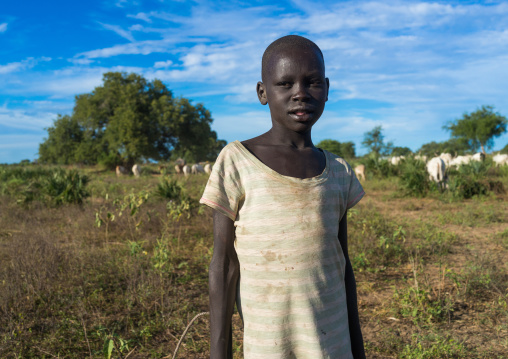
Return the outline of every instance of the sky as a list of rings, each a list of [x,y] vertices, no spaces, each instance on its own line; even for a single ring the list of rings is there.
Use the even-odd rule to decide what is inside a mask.
[[[230,142],[254,137],[268,130],[271,125],[268,107],[260,105],[255,90],[260,77],[261,57],[265,48],[275,39],[288,34],[298,34],[313,40],[323,51],[331,91],[325,110],[312,132],[314,143],[330,138],[340,141],[353,141],[359,154],[367,152],[361,144],[365,132],[381,124],[386,141],[416,150],[424,143],[447,140],[451,135],[441,126],[484,105],[492,105],[501,115],[508,116],[508,1],[276,1],[185,1],[151,0],[25,1],[3,2],[0,13],[0,163],[13,163],[25,159],[36,160],[39,145],[58,114],[72,114],[75,95],[90,92],[102,83],[102,74],[111,71],[137,72],[149,80],[160,79],[178,96],[186,97],[210,110],[214,119],[212,127],[220,138]],[[508,134],[495,139],[494,151],[503,148],[508,142]]]

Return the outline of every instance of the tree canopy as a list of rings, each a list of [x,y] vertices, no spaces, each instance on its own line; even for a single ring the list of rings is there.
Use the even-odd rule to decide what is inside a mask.
[[[471,113],[464,113],[462,118],[450,122],[442,127],[445,129],[450,131],[453,138],[462,139],[466,140],[471,150],[475,152],[480,148],[483,153],[485,153],[485,147],[492,148],[494,142],[494,138],[499,136],[507,131],[507,126],[508,122],[506,118],[498,113],[493,111],[493,106],[484,106]]]
[[[71,115],[59,116],[51,127],[47,128],[48,136],[39,147],[39,161],[62,164],[77,163],[94,164],[101,163],[112,165],[121,164],[130,165],[141,160],[168,160],[173,156],[184,156],[190,161],[213,160],[226,142],[218,139],[215,132],[211,130],[212,117],[209,111],[201,104],[192,105],[189,99],[174,97],[171,91],[159,80],[148,81],[140,75],[133,73],[108,72],[103,75],[103,85],[97,87],[90,93],[76,96],[74,109]]]
[[[392,156],[407,156],[412,154],[411,148],[405,147],[396,146],[392,148],[391,153]]]
[[[421,147],[417,152],[422,155],[430,156],[430,157],[438,155],[442,153],[449,153],[455,156],[464,154],[471,151],[468,141],[462,138],[453,138],[446,141],[441,142],[437,142],[433,141],[423,145]]]
[[[319,142],[316,147],[323,149],[336,155],[340,156],[344,158],[350,159],[355,157],[355,144],[350,141],[342,143],[338,141],[330,139],[326,139]]]
[[[373,153],[378,156],[381,155],[386,155],[390,154],[393,146],[392,142],[385,143],[384,138],[382,126],[376,126],[370,131],[364,133],[364,140],[362,141],[362,145],[368,148]]]

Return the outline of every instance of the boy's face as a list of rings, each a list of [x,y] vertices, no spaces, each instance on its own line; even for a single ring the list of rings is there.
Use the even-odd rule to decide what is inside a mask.
[[[321,56],[313,49],[307,48],[303,49],[291,49],[282,51],[273,55],[270,60],[264,76],[264,83],[259,82],[257,89],[259,100],[264,105],[268,103],[274,126],[282,126],[290,130],[301,133],[310,131],[323,112],[328,94],[329,82],[325,75],[324,64]]]

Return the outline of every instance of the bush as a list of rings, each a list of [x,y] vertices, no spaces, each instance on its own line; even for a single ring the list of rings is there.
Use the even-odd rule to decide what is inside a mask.
[[[59,205],[65,203],[72,203],[79,204],[83,203],[84,199],[90,196],[90,194],[86,189],[86,187],[89,182],[89,177],[85,175],[80,175],[78,171],[74,170],[67,171],[61,170],[56,170],[53,174],[44,181],[43,188],[44,195],[47,195],[54,204]]]
[[[425,197],[430,188],[430,182],[425,163],[411,158],[409,158],[401,164],[401,174],[399,177],[399,182],[403,189],[405,195],[410,196]]]
[[[470,164],[460,166],[458,170],[450,173],[452,175],[449,184],[449,189],[455,197],[463,199],[469,199],[475,196],[482,196],[486,195],[491,191],[497,194],[500,194],[505,192],[502,182],[488,179],[487,176],[492,167],[492,163],[488,161],[483,162],[473,161]]]
[[[157,184],[156,194],[160,197],[171,200],[179,201],[183,199],[184,195],[184,188],[175,180],[171,180],[167,178],[162,178],[158,185]]]
[[[366,171],[370,176],[371,174],[376,177],[386,178],[392,176],[398,176],[400,172],[399,166],[393,166],[388,160],[380,158],[375,153],[371,153],[361,161],[366,167]]]

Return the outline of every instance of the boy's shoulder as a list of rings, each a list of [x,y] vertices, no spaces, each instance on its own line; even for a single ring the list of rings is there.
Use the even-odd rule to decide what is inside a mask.
[[[344,171],[348,173],[348,174],[352,173],[352,168],[348,162],[343,158],[326,150],[322,149],[323,153],[324,152],[328,159],[329,163],[331,169],[337,171]]]

